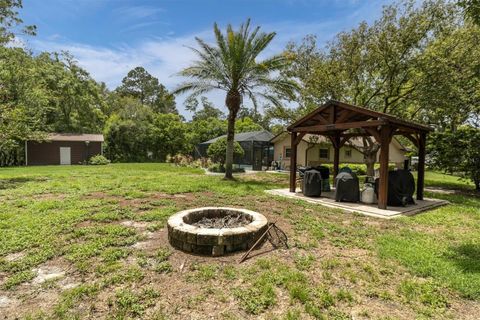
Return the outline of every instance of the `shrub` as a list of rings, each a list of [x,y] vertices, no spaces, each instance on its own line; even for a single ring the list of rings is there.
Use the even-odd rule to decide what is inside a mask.
[[[341,163],[339,165],[339,169],[343,168],[344,167],[349,167],[354,172],[358,175],[366,175],[366,172],[367,168],[365,164],[342,163]],[[388,167],[389,171],[395,170],[396,168],[395,164],[391,163],[389,163]],[[333,164],[322,164],[325,166],[329,168],[330,169],[330,173],[333,174]],[[378,163],[376,164],[375,165],[375,169],[379,169],[380,165]]]
[[[97,155],[90,158],[88,163],[91,165],[106,165],[110,163],[110,160],[109,160],[105,157],[102,155]]]
[[[192,156],[188,155],[181,154],[177,154],[173,156],[168,155],[165,162],[174,164],[177,166],[187,167],[198,168],[207,168],[213,164],[213,162],[208,158],[204,158],[194,159]]]
[[[226,154],[227,142],[226,138],[222,138],[209,145],[207,152],[208,155],[214,162],[219,163],[223,165],[225,162],[226,158]],[[234,141],[234,157],[242,156],[244,155],[244,151],[240,144],[238,142]]]
[[[210,172],[223,173],[225,172],[225,168],[223,165],[223,164],[216,163],[209,166],[208,169]],[[234,173],[244,173],[246,169],[242,168],[234,168],[232,169]]]

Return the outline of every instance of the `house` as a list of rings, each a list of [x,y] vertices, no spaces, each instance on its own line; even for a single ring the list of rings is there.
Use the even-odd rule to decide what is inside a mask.
[[[60,133],[53,133],[48,135],[44,141],[25,141],[25,153],[26,165],[62,165],[79,164],[84,163],[93,156],[102,154],[102,145],[104,138],[102,134],[82,134]]]
[[[240,144],[244,151],[244,155],[241,157],[235,157],[234,163],[242,167],[250,167],[254,170],[262,170],[262,166],[269,166],[273,158],[273,146],[270,140],[274,137],[273,134],[265,130],[261,131],[248,132],[240,133],[235,133],[234,140]],[[222,138],[226,138],[226,134],[204,142],[196,146],[195,154],[195,158],[208,157],[207,152],[209,145]]]
[[[299,143],[297,149],[297,164],[301,166],[314,166],[327,163],[333,163],[334,152],[333,147],[330,141],[327,137],[319,135],[306,134]],[[272,138],[271,141],[274,146],[274,160],[277,161],[282,169],[288,169],[290,166],[290,144],[291,142],[290,133],[285,131]],[[361,138],[351,138],[349,144],[345,144],[340,150],[340,163],[347,163],[364,164],[364,155],[351,146],[363,146],[363,142]],[[395,137],[390,144],[389,153],[389,163],[395,163],[398,167],[403,166],[404,162],[407,158],[405,155],[408,150],[404,148]],[[377,153],[377,163],[379,155]]]

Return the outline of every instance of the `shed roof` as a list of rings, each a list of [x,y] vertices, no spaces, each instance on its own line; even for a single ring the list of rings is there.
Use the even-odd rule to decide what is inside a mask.
[[[241,133],[236,133],[234,137],[234,140],[238,142],[251,141],[265,142],[269,142],[274,136],[271,132],[264,130],[262,131],[247,132]],[[221,136],[217,137],[201,143],[202,144],[211,144],[220,139],[225,138],[226,138],[226,134]]]
[[[50,134],[49,134],[46,140],[51,141],[82,141],[99,142],[103,142],[104,138],[102,134],[85,134],[63,133],[52,133]]]

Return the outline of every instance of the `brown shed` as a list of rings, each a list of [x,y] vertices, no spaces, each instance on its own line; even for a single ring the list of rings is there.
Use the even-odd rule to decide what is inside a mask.
[[[45,141],[27,141],[25,145],[25,153],[26,165],[60,165],[80,164],[85,162],[93,156],[102,154],[102,144],[104,139],[102,134],[81,134],[59,133],[48,134],[48,136]]]

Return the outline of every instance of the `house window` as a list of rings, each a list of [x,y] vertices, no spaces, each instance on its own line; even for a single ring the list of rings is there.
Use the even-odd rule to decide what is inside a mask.
[[[319,157],[322,159],[329,159],[329,149],[325,148],[320,148],[319,153]]]
[[[351,158],[352,156],[352,150],[350,149],[346,150],[345,151],[345,158]]]
[[[290,158],[291,154],[291,148],[285,148],[285,158]]]

